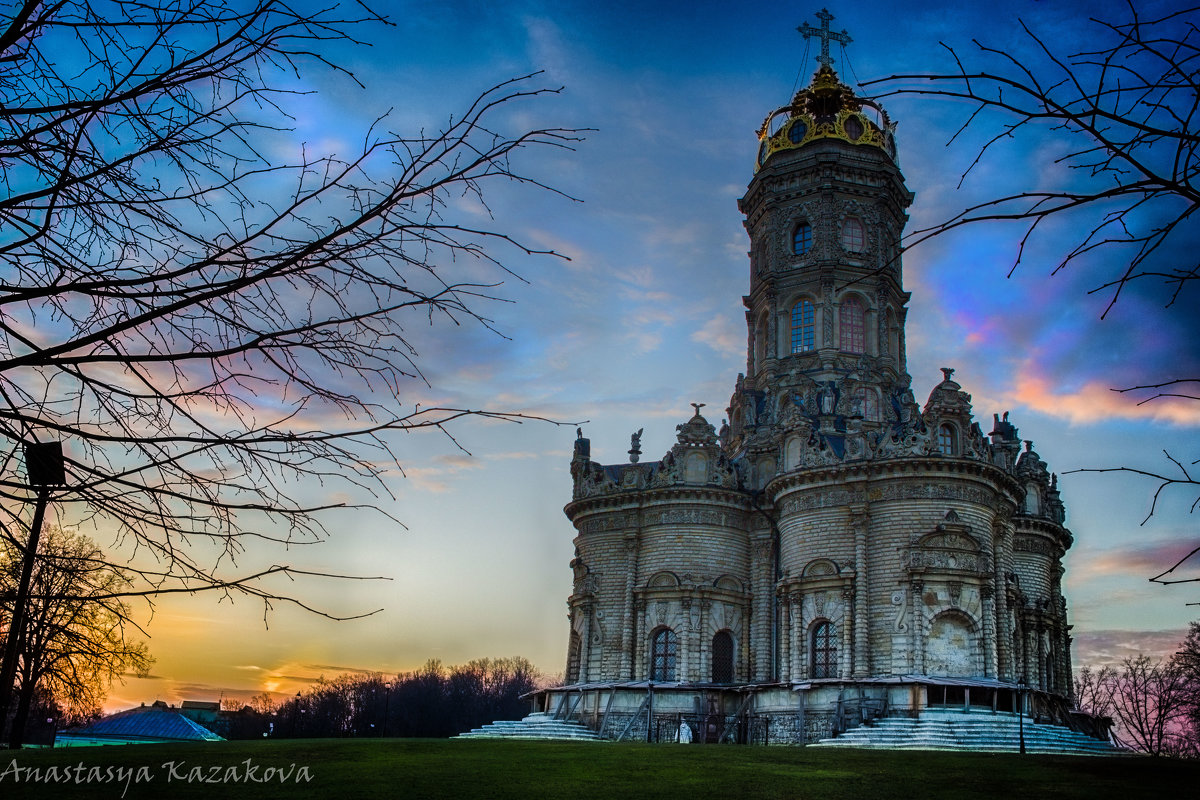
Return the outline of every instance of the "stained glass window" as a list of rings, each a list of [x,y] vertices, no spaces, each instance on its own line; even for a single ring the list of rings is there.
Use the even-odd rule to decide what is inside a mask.
[[[859,252],[864,249],[865,239],[863,223],[856,217],[847,217],[842,224],[842,241],[844,249],[853,252]]]
[[[829,622],[823,621],[816,624],[812,630],[812,678],[832,678],[837,677],[837,647],[834,626]]]
[[[676,681],[676,670],[678,643],[677,635],[669,628],[663,628],[658,630],[653,634],[650,679],[661,681]]]
[[[808,253],[812,246],[812,226],[806,222],[801,222],[796,226],[793,237],[793,252],[797,255],[803,255]]]
[[[734,676],[733,639],[728,631],[719,631],[714,636],[712,642],[712,672],[711,679],[713,683],[733,683]]]
[[[800,300],[792,307],[791,324],[791,353],[797,353],[808,352],[814,349],[815,342],[814,307],[809,300]]]
[[[955,432],[953,427],[948,424],[943,424],[938,428],[937,439],[937,444],[939,452],[945,455],[956,455],[955,436]]]
[[[856,297],[850,297],[841,304],[840,315],[840,349],[844,352],[860,354],[865,352],[864,339],[864,308],[861,300]]]

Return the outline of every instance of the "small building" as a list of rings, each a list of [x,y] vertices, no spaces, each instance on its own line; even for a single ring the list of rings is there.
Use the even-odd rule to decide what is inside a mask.
[[[201,725],[210,727],[221,719],[221,706],[219,701],[205,701],[183,700],[179,707],[179,713],[197,723]]]

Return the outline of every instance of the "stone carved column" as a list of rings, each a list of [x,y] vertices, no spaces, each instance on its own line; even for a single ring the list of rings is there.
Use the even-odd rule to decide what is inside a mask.
[[[638,626],[634,611],[634,595],[637,578],[638,544],[639,523],[637,528],[625,537],[624,544],[626,565],[624,594],[622,610],[621,643],[621,653],[617,662],[620,673],[613,678],[625,677],[627,679],[634,679],[634,666],[635,638],[638,634]]]
[[[768,338],[764,352],[767,358],[779,358],[778,318],[779,314],[777,307],[777,297],[775,291],[770,291],[767,296]]]
[[[593,601],[587,600],[579,604],[578,610],[583,615],[584,629],[581,644],[580,667],[580,683],[587,682],[595,672],[592,663],[592,658],[595,651],[592,640],[593,634]]]
[[[578,663],[574,676],[572,678],[571,659],[571,639],[578,634],[575,625],[576,613],[575,606],[568,600],[568,612],[569,632],[566,664],[563,674],[567,683],[579,683],[583,682],[582,673],[582,660],[583,648],[581,641],[577,655]]]
[[[752,681],[767,681],[771,679],[773,670],[771,646],[771,633],[773,624],[774,604],[772,557],[772,544],[768,533],[763,531],[764,537],[751,542],[752,603],[751,640],[754,644],[752,652]]]
[[[646,618],[648,609],[646,599],[638,599],[635,604],[634,614],[636,622],[633,652],[634,658],[629,677],[633,680],[642,680],[648,677],[648,671],[646,659],[646,635],[650,629]]]
[[[1058,633],[1059,661],[1060,665],[1059,672],[1062,688],[1067,696],[1074,699],[1073,682],[1071,678],[1073,674],[1070,651],[1072,638],[1069,633],[1070,627],[1066,622],[1065,615],[1065,601],[1059,598],[1061,607],[1062,619]]]
[[[792,649],[791,634],[792,630],[790,597],[785,593],[780,596],[780,648],[781,680],[791,680],[794,676],[791,668],[792,660]]]
[[[913,580],[910,585],[911,603],[911,642],[912,666],[914,674],[924,674],[924,652],[925,648],[924,615],[922,605],[923,582],[919,580]]]
[[[853,677],[864,677],[871,674],[869,612],[870,585],[867,552],[867,536],[869,519],[865,507],[851,510],[851,527],[854,535],[855,547],[855,566],[856,572],[854,592],[854,628],[853,632],[854,652]]]
[[[1019,609],[1014,608],[1012,612],[1014,616],[1014,630],[1012,635],[1013,645],[1013,673],[1011,678],[1013,682],[1027,681],[1027,676],[1025,670],[1025,649],[1024,616]]]
[[[874,355],[882,358],[889,356],[886,307],[887,297],[881,292],[876,292],[874,296],[876,315],[876,349]]]
[[[694,654],[696,647],[696,633],[693,629],[691,612],[692,602],[691,597],[683,597],[680,602],[681,608],[679,632],[679,644],[676,679],[682,681],[691,681],[696,680],[694,674]]]
[[[1045,690],[1049,690],[1048,681],[1048,677],[1046,671],[1046,639],[1047,637],[1044,623],[1039,621],[1036,632],[1037,658],[1037,672],[1038,686]]]
[[[1023,664],[1022,675],[1031,688],[1035,688],[1039,685],[1036,665],[1036,644],[1034,640],[1035,633],[1032,622],[1027,620],[1029,626],[1023,631],[1022,640],[1022,648]]]
[[[737,678],[739,682],[749,682],[753,673],[753,662],[750,641],[750,629],[751,619],[749,607],[742,607],[740,611],[740,631],[738,655],[739,664]]]
[[[838,677],[844,679],[850,678],[854,667],[853,638],[853,627],[855,596],[853,589],[849,587],[844,587],[841,592],[842,608],[842,633],[840,646],[842,651],[845,655],[839,659]]]
[[[992,586],[983,586],[980,591],[982,600],[984,673],[985,677],[997,677],[998,671],[996,648],[997,638],[995,620],[995,594]]]
[[[1001,680],[1016,681],[1018,677],[1015,662],[1016,654],[1011,652],[1012,635],[1015,629],[1014,622],[1008,604],[1008,598],[1006,574],[1012,551],[1012,514],[1004,508],[996,517],[993,526],[992,564],[993,568],[995,596],[995,618],[998,670],[996,674]]]
[[[806,677],[805,660],[805,646],[806,642],[804,613],[803,612],[803,595],[798,592],[791,595],[791,617],[792,659],[790,667],[791,676],[793,680],[802,680]]]
[[[835,340],[834,319],[834,284],[830,281],[824,281],[821,288],[820,319],[821,341],[816,343],[817,349],[838,347]]]

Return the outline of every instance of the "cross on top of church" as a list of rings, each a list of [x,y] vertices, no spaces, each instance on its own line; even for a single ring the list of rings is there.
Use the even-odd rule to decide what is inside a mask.
[[[831,66],[832,60],[829,54],[829,42],[833,40],[843,45],[850,44],[852,40],[844,28],[840,33],[830,30],[829,23],[835,17],[824,8],[816,15],[821,21],[821,27],[817,28],[805,23],[797,28],[804,38],[819,37],[821,41],[821,54],[815,59],[824,66]]]

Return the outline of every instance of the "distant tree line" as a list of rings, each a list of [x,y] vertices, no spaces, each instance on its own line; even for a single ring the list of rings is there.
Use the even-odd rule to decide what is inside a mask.
[[[421,669],[395,676],[346,674],[330,679],[321,679],[309,689],[282,703],[267,693],[256,697],[246,706],[223,713],[220,721],[211,726],[216,733],[231,739],[264,738],[423,737],[446,738],[498,719],[519,719],[529,712],[529,702],[520,698],[537,687],[538,672],[525,657],[482,659],[446,669],[439,660],[429,660]]]
[[[1154,660],[1144,654],[1124,659],[1119,666],[1083,667],[1075,678],[1075,701],[1080,710],[1112,718],[1115,724],[1114,735],[1120,744],[1149,755],[1194,758],[1200,757],[1200,622],[1193,622],[1179,651],[1166,659]]]

